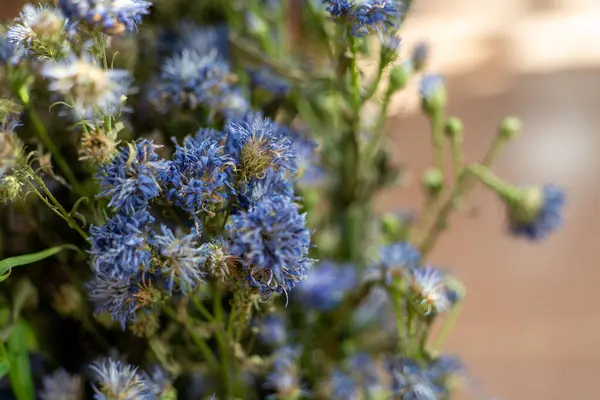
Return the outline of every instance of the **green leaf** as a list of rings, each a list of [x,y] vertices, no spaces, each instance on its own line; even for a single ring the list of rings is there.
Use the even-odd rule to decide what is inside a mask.
[[[69,244],[66,245],[58,246],[47,249],[36,253],[32,253],[8,258],[0,261],[0,282],[6,279],[10,273],[11,269],[14,267],[30,264],[50,257],[64,250],[69,249],[75,251],[81,251],[76,246]]]
[[[9,371],[9,376],[13,392],[18,400],[34,400],[35,396],[35,391],[31,374],[31,369],[27,345],[27,325],[23,320],[19,320],[15,325],[7,343],[8,357],[8,361],[11,367]]]
[[[10,366],[8,359],[4,358],[5,359],[0,359],[0,379],[1,379],[9,372]]]

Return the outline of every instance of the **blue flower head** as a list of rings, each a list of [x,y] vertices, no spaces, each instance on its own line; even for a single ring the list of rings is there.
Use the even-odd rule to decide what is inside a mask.
[[[39,394],[41,400],[75,400],[82,399],[84,386],[81,376],[68,374],[65,370],[60,369],[50,375],[43,377],[42,390]]]
[[[274,292],[280,293],[289,291],[299,282],[304,279],[307,271],[311,267],[312,261],[307,257],[310,246],[311,232],[306,228],[305,215],[299,214],[297,207],[290,199],[280,196],[275,196],[264,201],[248,212],[242,212],[233,216],[230,232],[232,244],[230,253],[238,257],[251,285],[258,288],[262,294],[268,297]]]
[[[300,284],[294,292],[294,297],[305,307],[322,311],[330,310],[338,306],[344,298],[344,296],[358,284],[358,275],[354,266],[350,264],[343,264],[339,265],[329,261],[325,261],[318,264],[307,276],[306,280]]]
[[[356,3],[352,0],[322,0],[322,4],[326,6],[326,10],[335,18],[340,18],[349,15],[354,9]]]
[[[194,51],[199,54],[207,54],[215,51],[217,59],[225,61],[229,59],[229,30],[227,25],[203,26],[199,26],[193,22],[189,21],[184,21],[178,25],[176,34],[177,38],[175,42],[171,41],[163,44],[168,47],[171,52],[175,46],[175,52],[181,52],[187,49]]]
[[[384,246],[380,250],[380,257],[379,266],[387,284],[389,284],[393,281],[394,277],[402,276],[405,270],[408,269],[416,268],[420,262],[421,258],[419,251],[407,242],[402,242]]]
[[[228,64],[219,58],[217,51],[211,51],[207,53],[201,53],[185,48],[181,53],[167,59],[162,68],[160,77],[162,85],[161,91],[156,93],[162,97],[156,100],[166,103],[166,109],[179,108],[187,108],[194,109],[201,105],[210,108],[223,108],[223,104],[227,96],[231,91],[231,76]]]
[[[522,191],[518,201],[508,201],[509,226],[512,233],[518,236],[522,236],[535,241],[541,240],[545,238],[551,233],[557,230],[562,224],[562,218],[561,214],[565,201],[565,197],[564,193],[560,188],[550,185],[533,188],[527,188]]]
[[[382,393],[387,393],[382,385],[379,369],[372,356],[366,353],[359,353],[346,360],[344,369],[335,369],[330,377],[330,396],[335,400],[351,400],[360,399],[363,392],[368,398],[380,398]]]
[[[104,311],[108,313],[113,321],[118,321],[124,330],[127,323],[135,320],[135,312],[145,304],[143,300],[138,301],[138,296],[142,291],[142,287],[138,281],[137,277],[130,277],[122,278],[111,276],[102,272],[97,272],[92,280],[87,285],[88,294],[91,301],[95,307],[95,313],[99,314]]]
[[[357,5],[353,11],[352,16],[355,22],[352,33],[357,36],[361,36],[367,34],[372,31],[379,32],[386,32],[392,27],[397,28],[399,24],[399,19],[400,13],[397,7],[397,1],[393,0],[365,0]]]
[[[171,230],[163,224],[162,229],[162,235],[156,235],[149,241],[161,257],[159,264],[160,273],[168,277],[167,282],[168,289],[172,293],[175,284],[184,293],[195,288],[199,283],[203,282],[204,273],[201,268],[206,259],[203,249],[197,244],[198,236],[195,232],[177,239]]]
[[[91,226],[90,231],[91,248],[90,252],[93,258],[93,267],[96,272],[102,272],[108,275],[121,278],[127,278],[137,273],[141,270],[147,270],[150,264],[151,254],[147,241],[150,230],[150,224],[154,218],[144,209],[131,215],[120,213],[111,218],[104,226]]]
[[[301,353],[298,348],[287,346],[279,349],[273,356],[273,367],[272,372],[267,375],[264,386],[276,392],[277,396],[272,398],[298,398],[302,392],[297,365],[299,357]]]
[[[159,365],[153,365],[149,371],[142,374],[150,393],[155,396],[156,399],[167,399],[176,398],[175,388],[174,390],[171,379],[166,371],[162,369]]]
[[[389,362],[389,370],[392,376],[392,393],[397,396],[405,400],[438,400],[444,393],[444,389],[437,384],[427,368],[423,369],[414,360],[408,359],[397,359]]]
[[[6,39],[4,35],[0,35],[0,66],[7,65],[15,65],[19,63],[23,58],[23,54],[20,50],[15,48],[14,44]]]
[[[278,347],[287,342],[287,335],[286,322],[284,318],[276,314],[271,313],[265,316],[260,322],[258,326],[259,332],[258,337],[260,341],[266,345],[274,347]]]
[[[447,97],[443,77],[435,74],[428,74],[423,76],[420,85],[420,90],[422,101],[422,107],[425,112],[430,113],[436,110],[444,108],[447,102]]]
[[[266,171],[266,176],[262,179],[255,178],[245,184],[238,194],[238,199],[242,209],[248,210],[254,207],[259,203],[268,198],[274,196],[283,196],[292,199],[295,197],[294,192],[294,183],[286,173],[282,170],[276,171],[271,168]]]
[[[119,35],[125,32],[131,32],[137,30],[137,26],[141,21],[143,15],[147,15],[152,4],[150,1],[138,0],[59,0],[58,3],[65,15],[70,19],[74,21],[82,21],[94,27],[100,28],[103,32],[109,35]]]
[[[270,93],[276,96],[284,96],[290,91],[290,83],[266,69],[262,68],[263,69],[253,69],[249,70],[250,80],[251,85],[256,91],[256,89]]]
[[[271,168],[275,170],[284,169],[296,173],[295,161],[298,156],[292,148],[290,139],[284,136],[275,124],[269,118],[264,118],[259,114],[249,113],[242,118],[232,119],[227,122],[226,129],[227,138],[226,151],[234,156],[238,167],[238,172],[242,181],[246,182],[253,178],[264,178],[268,169]]]
[[[219,204],[227,198],[229,192],[233,192],[230,182],[231,171],[235,169],[235,164],[232,157],[223,153],[223,146],[210,137],[218,135],[216,131],[202,130],[194,137],[186,137],[183,146],[177,146],[172,161],[168,162],[168,168],[161,175],[160,180],[167,188],[166,199],[190,213],[210,212],[210,205]]]
[[[94,400],[112,400],[116,399],[131,400],[150,400],[154,398],[148,387],[143,375],[138,372],[137,368],[123,363],[119,361],[114,361],[110,359],[94,362],[90,367],[92,374],[94,394]]]
[[[110,197],[109,207],[127,214],[133,214],[138,210],[146,208],[151,200],[159,196],[161,192],[161,188],[157,176],[167,168],[166,163],[158,159],[155,149],[158,147],[150,141],[143,139],[139,139],[135,142],[121,148],[118,154],[108,163],[100,167],[95,177],[99,181],[100,189],[99,197]]]

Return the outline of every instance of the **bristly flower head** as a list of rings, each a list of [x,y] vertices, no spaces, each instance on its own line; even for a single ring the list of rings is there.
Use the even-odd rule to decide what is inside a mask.
[[[161,75],[162,90],[157,94],[162,97],[157,99],[158,103],[165,102],[167,109],[184,107],[194,109],[201,105],[212,108],[221,108],[225,97],[231,90],[232,77],[230,73],[228,64],[220,59],[216,51],[202,54],[185,48],[181,53],[167,59],[162,68]]]
[[[167,284],[168,289],[172,293],[175,284],[184,293],[194,289],[197,285],[203,281],[204,272],[200,269],[206,259],[203,249],[197,244],[198,236],[195,231],[180,238],[176,238],[172,230],[163,225],[162,228],[162,235],[156,235],[150,240],[151,244],[161,256],[159,267],[160,273],[168,277]]]
[[[339,18],[344,17],[349,15],[353,10],[355,6],[355,2],[352,0],[322,0],[322,4],[326,5],[326,10],[335,18]]]
[[[95,400],[151,400],[153,397],[143,376],[138,372],[136,367],[124,364],[119,361],[114,361],[110,359],[96,362],[91,365],[92,377],[94,381]]]
[[[138,0],[59,0],[58,3],[65,15],[73,21],[82,21],[94,27],[100,28],[103,32],[109,35],[118,35],[136,30],[138,25],[141,21],[142,15],[147,15],[152,4],[150,1]]]
[[[417,362],[409,359],[398,359],[390,362],[389,370],[392,375],[392,391],[394,395],[404,400],[436,400],[442,398],[443,389],[434,382],[433,378],[427,369],[422,369]]]
[[[98,196],[110,198],[109,206],[127,214],[132,214],[139,210],[147,207],[150,201],[160,195],[161,189],[158,178],[167,168],[167,164],[158,158],[156,151],[157,146],[145,139],[139,139],[134,143],[130,143],[122,148],[112,161],[100,167],[95,177],[99,182],[101,190]]]
[[[127,278],[149,268],[151,253],[147,241],[150,230],[150,224],[154,219],[145,208],[131,215],[119,213],[112,218],[103,226],[91,226],[90,231],[91,248],[90,252],[93,257],[93,267],[95,271],[100,271],[112,276],[123,278]]]
[[[195,23],[190,21],[183,21],[178,24],[175,41],[171,40],[163,42],[162,44],[168,52],[181,52],[186,49],[191,50],[199,54],[207,54],[215,51],[217,59],[224,60],[228,60],[229,56],[228,28],[226,24],[211,26],[199,26]]]
[[[312,262],[307,256],[310,245],[311,234],[310,230],[306,228],[305,215],[299,214],[297,207],[289,198],[276,196],[259,203],[254,209],[234,215],[230,232],[232,242],[231,253],[238,257],[251,285],[258,288],[262,294],[267,297],[274,293],[286,292],[293,288],[295,284],[303,280]]]
[[[275,124],[269,118],[263,118],[261,114],[249,113],[245,117],[228,120],[226,128],[227,138],[226,151],[234,156],[238,165],[238,172],[241,176],[241,180],[245,182],[253,178],[264,178],[269,167],[275,170],[284,169],[296,173],[295,161],[298,154],[292,149],[290,139],[284,136]]]
[[[158,399],[166,400],[177,399],[177,394],[172,385],[171,379],[166,371],[165,371],[158,365],[154,365],[149,371],[143,373],[146,382],[151,393]]]
[[[223,146],[211,138],[187,137],[183,146],[177,146],[172,161],[167,163],[168,167],[160,176],[160,180],[167,189],[166,199],[190,213],[194,214],[202,212],[211,213],[210,206],[224,201],[233,190],[229,181],[231,171],[235,170],[235,164],[232,157],[223,153]],[[212,136],[217,134],[210,131],[202,131],[202,136],[208,135]]]
[[[283,196],[294,200],[294,181],[282,170],[276,171],[271,168],[266,172],[266,176],[262,179],[255,178],[243,185],[242,189],[238,190],[238,199],[242,209],[248,210],[254,207],[259,203],[268,198],[274,196]]]
[[[15,120],[7,116],[0,123],[0,177],[1,177],[18,162],[19,159],[23,153],[23,145],[13,130],[19,125]]]
[[[75,108],[75,112],[81,115],[88,115],[97,109],[106,114],[113,114],[119,111],[121,106],[121,99],[127,92],[131,79],[129,72],[125,70],[113,69],[105,70],[97,65],[88,57],[77,58],[73,56],[68,59],[59,63],[48,62],[42,70],[43,76],[50,80],[49,89],[64,97],[67,103],[72,102]]]
[[[10,42],[14,43],[17,49],[23,49],[26,53],[29,52],[38,56],[38,59],[49,59],[55,61],[61,59],[69,50],[69,46],[67,40],[72,32],[72,26],[58,8],[40,3],[37,7],[30,4],[26,4],[17,19],[19,23],[9,26],[6,37]]]
[[[422,268],[415,268],[407,269],[407,276],[410,289],[412,293],[416,296],[416,300],[419,306],[423,307],[424,315],[430,315],[439,313],[445,311],[450,308],[452,304],[451,297],[451,291],[448,285],[448,281],[445,273],[437,269],[430,266],[426,266]]]
[[[531,240],[541,240],[547,237],[551,233],[558,229],[562,224],[561,212],[565,202],[565,197],[564,193],[560,188],[550,185],[541,187],[527,188],[522,190],[519,201],[509,201],[508,205],[509,223],[511,232],[516,235],[525,237]]]
[[[41,400],[83,400],[83,379],[77,375],[72,375],[61,369],[50,375],[45,376],[42,383],[43,389],[39,394]]]
[[[391,284],[394,278],[402,276],[407,269],[416,268],[420,262],[421,258],[419,251],[407,242],[400,243],[396,243],[385,246],[380,249],[380,254],[379,267],[387,284]]]
[[[15,48],[14,44],[7,40],[3,34],[0,34],[0,67],[7,65],[15,65],[21,61],[23,57],[23,52]]]
[[[203,244],[203,252],[206,256],[205,267],[208,272],[214,277],[224,282],[229,281],[237,257],[230,254],[230,244],[221,237],[217,237],[210,242]]]
[[[83,134],[81,138],[78,150],[79,160],[84,161],[88,161],[94,165],[99,165],[107,163],[117,154],[117,143],[110,134],[106,132],[102,126],[96,126],[94,127],[89,127]]]
[[[351,264],[344,264],[338,265],[329,261],[325,261],[318,264],[307,276],[306,280],[300,284],[294,292],[293,298],[297,298],[302,305],[311,309],[326,311],[334,308],[340,304],[346,294],[358,284],[358,275],[355,267]]]
[[[101,271],[95,273],[94,279],[87,284],[88,295],[95,308],[96,315],[101,314],[104,310],[108,313],[113,321],[118,321],[124,330],[128,322],[135,320],[135,311],[142,307],[137,301],[137,295],[140,290],[140,283],[137,282],[137,277],[131,277],[121,278],[111,276]]]
[[[352,33],[358,36],[367,34],[372,31],[379,32],[387,32],[389,28],[398,27],[400,14],[396,0],[365,0],[357,5],[353,13],[353,17],[356,21]]]

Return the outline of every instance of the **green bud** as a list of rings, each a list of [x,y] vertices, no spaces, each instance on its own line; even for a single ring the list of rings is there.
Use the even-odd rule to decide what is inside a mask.
[[[422,108],[425,113],[430,116],[440,112],[447,107],[447,93],[445,87],[443,78],[437,75],[425,75],[422,80],[421,85]]]
[[[404,88],[407,84],[409,80],[412,76],[414,72],[411,63],[403,63],[403,64],[395,66],[391,69],[389,76],[389,86],[388,91],[395,92]]]
[[[460,119],[455,117],[451,117],[446,121],[445,128],[445,133],[448,138],[454,138],[462,140],[463,132],[463,125]]]
[[[10,176],[5,176],[0,179],[0,203],[4,203],[13,202],[19,200],[22,194],[22,185],[18,178],[12,175],[8,175]]]
[[[508,203],[510,219],[519,223],[529,223],[537,218],[544,204],[544,195],[542,187],[531,187],[523,189],[514,189],[511,196],[503,196]]]
[[[516,137],[520,132],[522,128],[522,123],[520,119],[515,117],[506,117],[502,122],[500,126],[500,135],[505,139],[512,139]]]
[[[444,178],[443,174],[439,169],[435,168],[430,168],[424,174],[422,183],[424,188],[430,196],[434,196],[438,195],[442,189],[444,184]]]
[[[176,389],[171,386],[170,386],[164,390],[163,391],[160,395],[159,398],[161,400],[177,400],[177,393]]]

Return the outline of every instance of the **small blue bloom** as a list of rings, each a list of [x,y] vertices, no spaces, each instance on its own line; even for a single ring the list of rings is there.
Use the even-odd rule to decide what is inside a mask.
[[[142,374],[147,386],[149,391],[152,395],[156,396],[156,399],[161,399],[161,396],[169,393],[173,390],[172,385],[171,379],[166,371],[162,369],[159,365],[153,365],[148,374],[146,371]]]
[[[161,174],[160,179],[167,189],[166,199],[192,214],[203,212],[211,213],[210,206],[224,201],[233,190],[230,181],[231,172],[236,168],[232,157],[223,153],[223,146],[211,138],[218,135],[217,131],[207,130],[202,130],[194,137],[185,137],[183,146],[177,146],[172,161],[168,162],[168,168]]]
[[[352,31],[353,35],[361,36],[367,34],[372,31],[381,32],[387,32],[389,28],[398,27],[400,14],[397,7],[397,2],[392,0],[367,0],[358,4],[353,11],[352,16],[355,21],[354,27]]]
[[[155,149],[158,147],[150,141],[143,139],[138,139],[135,143],[122,147],[118,154],[108,163],[100,167],[95,177],[99,182],[101,190],[98,196],[110,198],[109,205],[115,210],[119,210],[127,214],[132,214],[138,210],[146,208],[151,200],[159,196],[161,192],[161,188],[157,178],[167,167],[166,163],[158,159]]]
[[[197,243],[199,238],[195,231],[180,238],[176,238],[171,229],[163,225],[162,228],[162,235],[154,235],[150,241],[151,244],[161,256],[161,264],[159,264],[160,273],[168,277],[167,286],[171,294],[175,284],[185,295],[186,291],[193,290],[198,284],[203,282],[204,273],[201,268],[206,259],[203,249]]]
[[[419,265],[421,258],[419,251],[407,242],[403,242],[401,243],[396,243],[382,247],[380,250],[380,257],[379,266],[387,284],[389,284],[393,281],[394,277],[402,276],[406,269],[416,268]]]
[[[248,71],[251,85],[256,91],[256,89],[271,93],[276,96],[284,96],[290,91],[290,84],[286,80],[263,68],[261,69],[252,69]]]
[[[248,210],[254,207],[259,203],[268,198],[274,196],[283,196],[292,199],[295,197],[294,192],[294,182],[282,170],[276,171],[271,168],[266,171],[266,176],[262,179],[255,178],[245,184],[238,194],[238,199],[242,209]]]
[[[184,107],[194,109],[201,105],[210,108],[222,108],[226,95],[232,91],[231,84],[229,65],[218,57],[218,53],[214,50],[207,53],[201,53],[185,48],[181,53],[167,59],[162,68],[160,77],[162,85],[161,90],[156,94],[162,96],[158,101],[164,101],[168,109]]]
[[[137,281],[137,277],[131,277],[121,278],[112,276],[101,272],[97,272],[92,280],[87,284],[88,294],[91,301],[95,307],[95,313],[99,314],[104,310],[110,315],[112,320],[118,321],[123,329],[128,322],[135,320],[135,313],[137,309],[141,308],[137,300],[137,296],[140,290],[140,286]]]
[[[426,308],[425,315],[436,314],[445,311],[450,308],[452,304],[451,300],[450,291],[445,273],[437,269],[430,266],[426,266],[422,268],[412,268],[406,270],[408,282],[411,290],[417,297],[417,301]]]
[[[93,257],[93,267],[96,272],[102,272],[108,275],[121,278],[127,278],[149,267],[151,255],[147,240],[150,230],[150,223],[155,219],[144,209],[131,215],[127,215],[120,213],[111,218],[104,226],[91,226],[90,231],[91,248],[90,252]]]
[[[14,44],[7,40],[4,35],[0,35],[0,66],[5,65],[16,65],[22,60],[23,56],[23,52],[15,48]]]
[[[427,42],[420,42],[413,50],[412,58],[412,62],[414,66],[415,70],[419,71],[424,68],[428,60],[430,51],[429,46]]]
[[[380,398],[382,393],[387,393],[382,384],[379,369],[372,356],[366,353],[359,353],[346,360],[344,369],[335,369],[330,377],[330,396],[335,400],[360,400],[364,395],[368,398]]]
[[[278,397],[270,396],[273,398],[297,398],[302,392],[299,379],[297,363],[301,353],[299,349],[291,346],[286,346],[278,350],[273,356],[273,365],[272,372],[267,375],[265,383],[265,387],[274,390]]]
[[[511,232],[515,235],[519,236],[523,236],[531,240],[537,241],[545,238],[551,233],[559,229],[562,224],[562,218],[561,213],[566,201],[564,192],[557,186],[547,185],[541,188],[525,189],[525,195],[523,201],[526,204],[509,205],[509,223]]]
[[[155,398],[149,390],[147,383],[142,375],[138,372],[137,368],[123,363],[119,361],[114,361],[110,359],[94,362],[90,367],[92,374],[94,394],[94,400],[112,400],[116,399],[129,400],[150,400]]]
[[[41,400],[79,400],[83,399],[83,391],[84,387],[83,380],[79,375],[72,375],[61,369],[50,375],[44,376],[42,384],[42,390],[39,394]]]
[[[414,360],[408,359],[398,359],[391,362],[389,366],[389,370],[392,376],[392,393],[400,398],[404,400],[437,400],[444,393],[443,388],[438,385],[434,382],[433,378],[427,369],[422,369]]]
[[[284,169],[296,173],[295,162],[298,156],[292,148],[290,139],[284,136],[275,124],[269,119],[257,113],[249,113],[242,118],[232,119],[227,122],[226,128],[227,140],[225,149],[228,153],[233,155],[238,165],[238,171],[243,182],[253,178],[264,178],[267,170],[271,167],[275,170]]]
[[[445,107],[447,101],[446,96],[446,92],[443,77],[435,74],[424,75],[420,83],[420,92],[422,99],[422,103],[423,109],[427,112],[431,112]]]
[[[322,4],[326,5],[326,10],[335,18],[340,18],[349,15],[354,9],[356,3],[352,0],[322,0]]]
[[[306,273],[313,262],[307,257],[310,246],[311,232],[306,228],[305,215],[299,214],[297,207],[290,199],[280,196],[275,196],[264,201],[248,212],[242,212],[233,216],[230,234],[232,242],[231,253],[239,258],[241,265],[248,275],[247,279],[251,285],[258,288],[266,297],[275,292],[279,293],[288,291],[305,278]]]
[[[336,368],[331,374],[329,381],[330,390],[329,395],[332,400],[359,400],[360,398],[359,389],[355,380],[351,375]]]
[[[150,1],[138,0],[59,0],[58,4],[66,16],[73,21],[83,21],[86,23],[99,28],[105,33],[111,35],[119,35],[125,32],[131,32],[137,30],[137,26],[141,21],[143,15],[147,15],[152,4]]]
[[[330,310],[338,306],[349,291],[356,287],[359,281],[356,269],[352,264],[344,264],[338,265],[329,261],[325,261],[318,264],[307,276],[306,280],[300,284],[294,292],[294,298],[298,300],[303,306],[313,309],[324,311]]]
[[[263,344],[274,347],[278,347],[287,342],[287,335],[286,322],[284,318],[275,314],[267,314],[260,322],[258,326],[259,331],[258,338]]]
[[[203,26],[199,26],[193,22],[187,21],[180,23],[177,29],[177,38],[175,42],[175,51],[180,52],[185,49],[189,49],[199,54],[207,54],[212,52],[216,52],[216,57],[221,60],[228,60],[229,56],[229,30],[227,25]],[[173,42],[165,43],[173,52]]]

